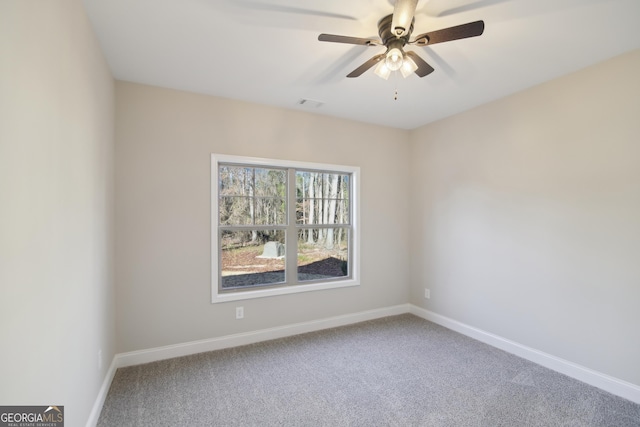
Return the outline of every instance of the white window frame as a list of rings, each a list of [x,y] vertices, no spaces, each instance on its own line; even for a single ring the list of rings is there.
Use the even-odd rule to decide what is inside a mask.
[[[211,154],[211,277],[212,303],[226,302],[320,290],[350,287],[360,285],[360,167],[260,158],[218,154]],[[248,290],[219,292],[219,266],[220,258],[218,232],[218,217],[219,213],[218,204],[218,165],[222,164],[236,164],[253,167],[293,168],[307,170],[315,170],[322,172],[347,173],[351,175],[351,230],[349,267],[350,271],[350,278],[309,283],[285,283],[280,286],[256,287]],[[289,182],[289,186],[295,186],[295,182]],[[292,198],[289,191],[288,199]],[[292,202],[287,199],[287,204]]]

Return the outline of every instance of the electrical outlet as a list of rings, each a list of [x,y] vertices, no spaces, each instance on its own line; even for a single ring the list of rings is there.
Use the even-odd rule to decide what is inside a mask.
[[[240,319],[244,318],[244,308],[242,307],[236,307],[236,319]]]
[[[425,300],[426,299],[430,299],[430,289],[425,288],[424,293]]]

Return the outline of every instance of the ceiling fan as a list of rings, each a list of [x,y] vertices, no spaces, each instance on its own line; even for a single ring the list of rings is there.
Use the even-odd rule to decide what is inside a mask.
[[[406,77],[414,72],[420,77],[424,77],[435,70],[413,51],[403,51],[404,45],[424,46],[482,35],[484,28],[484,24],[482,20],[443,29],[421,34],[410,40],[415,20],[414,16],[418,0],[396,0],[393,13],[381,19],[378,23],[378,29],[380,40],[371,38],[364,38],[327,34],[319,34],[318,41],[334,42],[368,46],[386,46],[386,52],[373,57],[346,76],[350,78],[357,77],[378,63],[375,73],[386,80],[392,71],[400,70],[403,76]]]

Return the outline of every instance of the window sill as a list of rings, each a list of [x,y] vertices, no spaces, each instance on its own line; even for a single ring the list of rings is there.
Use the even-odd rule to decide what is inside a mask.
[[[321,290],[342,288],[347,287],[360,286],[359,280],[352,279],[341,281],[305,284],[301,285],[287,286],[248,290],[246,291],[218,293],[218,291],[212,295],[212,303],[217,303],[235,301],[282,295],[298,293]]]

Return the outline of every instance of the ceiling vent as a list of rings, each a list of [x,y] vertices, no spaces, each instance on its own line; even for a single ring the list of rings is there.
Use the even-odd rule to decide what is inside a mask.
[[[309,99],[300,99],[297,104],[306,108],[315,109],[313,108],[318,108],[324,104],[323,102],[315,100]]]

